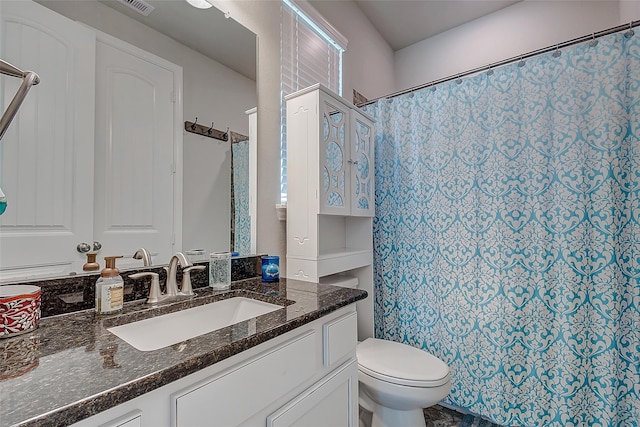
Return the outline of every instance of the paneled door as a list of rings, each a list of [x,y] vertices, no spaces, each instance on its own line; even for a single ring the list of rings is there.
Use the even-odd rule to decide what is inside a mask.
[[[18,2],[3,2],[0,6],[0,57],[23,70],[35,71],[42,81],[32,88],[17,115],[0,143],[0,185],[7,198],[7,209],[0,219],[0,281],[31,277],[67,274],[81,267],[85,260],[76,250],[77,243],[85,241],[92,242],[93,229],[93,182],[95,70],[95,32],[34,2],[22,1]],[[21,82],[19,78],[0,75],[0,112],[4,112]]]
[[[94,239],[101,242],[104,254],[125,256],[117,263],[123,268],[132,262],[139,267],[141,261],[132,261],[131,257],[138,248],[145,247],[151,253],[154,264],[167,263],[172,255],[174,244],[174,231],[175,208],[181,208],[181,199],[175,204],[180,192],[174,191],[177,153],[181,150],[182,128],[177,129],[182,118],[175,108],[182,81],[182,68],[112,37],[99,33],[97,42],[96,85],[95,203]]]

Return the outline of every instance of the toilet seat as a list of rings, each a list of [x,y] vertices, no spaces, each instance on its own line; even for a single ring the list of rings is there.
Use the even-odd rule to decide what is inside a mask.
[[[360,371],[379,380],[401,385],[429,388],[441,386],[449,381],[449,368],[443,361],[427,352],[408,345],[392,341],[369,338],[357,345],[357,358]]]

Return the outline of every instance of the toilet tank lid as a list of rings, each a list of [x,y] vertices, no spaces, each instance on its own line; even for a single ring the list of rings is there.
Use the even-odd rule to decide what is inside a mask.
[[[334,275],[321,277],[319,281],[322,284],[338,286],[350,288],[357,288],[359,284],[358,278],[356,277],[345,275],[339,274]]]
[[[359,366],[369,372],[393,379],[399,379],[398,383],[412,382],[421,383],[433,383],[437,385],[448,380],[449,368],[444,362],[435,356],[425,351],[406,344],[373,338],[369,338],[357,345],[357,358]]]

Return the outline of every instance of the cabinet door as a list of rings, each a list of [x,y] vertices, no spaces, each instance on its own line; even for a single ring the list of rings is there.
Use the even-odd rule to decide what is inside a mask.
[[[182,79],[180,67],[107,35],[98,34],[96,68],[95,206],[94,239],[102,243],[102,253],[129,256],[117,263],[124,269],[134,252],[141,246],[150,251],[155,264],[168,263],[173,251],[174,191],[174,145],[176,123],[174,109],[174,79]],[[181,75],[176,76],[176,67]]]
[[[348,141],[349,111],[344,105],[320,90],[319,108],[320,124],[319,147],[320,173],[319,182],[320,186],[319,193],[320,204],[319,211],[323,214],[349,215],[350,209],[350,162]]]
[[[0,218],[0,280],[67,274],[71,271],[81,270],[86,258],[75,250],[79,242],[92,243],[94,154],[95,36],[93,31],[36,3],[28,1],[2,2],[0,20],[0,57],[21,69],[37,72],[41,82],[32,88],[0,143],[0,185],[7,198],[7,210]],[[4,112],[21,82],[19,78],[0,75],[0,112]]]
[[[289,427],[293,426],[308,427],[354,427],[358,425],[358,390],[357,386],[358,382],[357,362],[353,361],[340,369],[329,375],[267,418],[267,427]]]
[[[351,168],[351,216],[374,216],[375,212],[374,187],[374,152],[373,125],[370,120],[355,110],[351,110],[350,130],[351,136],[350,146]]]
[[[318,352],[316,346],[316,334],[312,331],[274,349],[270,350],[265,354],[194,386],[175,395],[174,412],[174,427],[200,427],[204,425],[236,426],[243,425],[256,414],[268,407],[271,403],[285,395],[313,376],[317,365]]]

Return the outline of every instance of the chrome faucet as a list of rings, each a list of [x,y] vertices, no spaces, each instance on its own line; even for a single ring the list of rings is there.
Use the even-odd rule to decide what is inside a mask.
[[[143,261],[143,266],[150,266],[152,265],[152,261],[151,256],[147,249],[146,250],[144,247],[137,250],[132,257],[134,258],[132,259],[138,259]]]
[[[177,283],[176,274],[177,276],[177,268],[178,262],[183,269],[184,269],[193,265],[186,257],[182,252],[178,252],[172,256],[172,257],[167,268],[166,295],[169,296],[175,296],[180,294]]]

